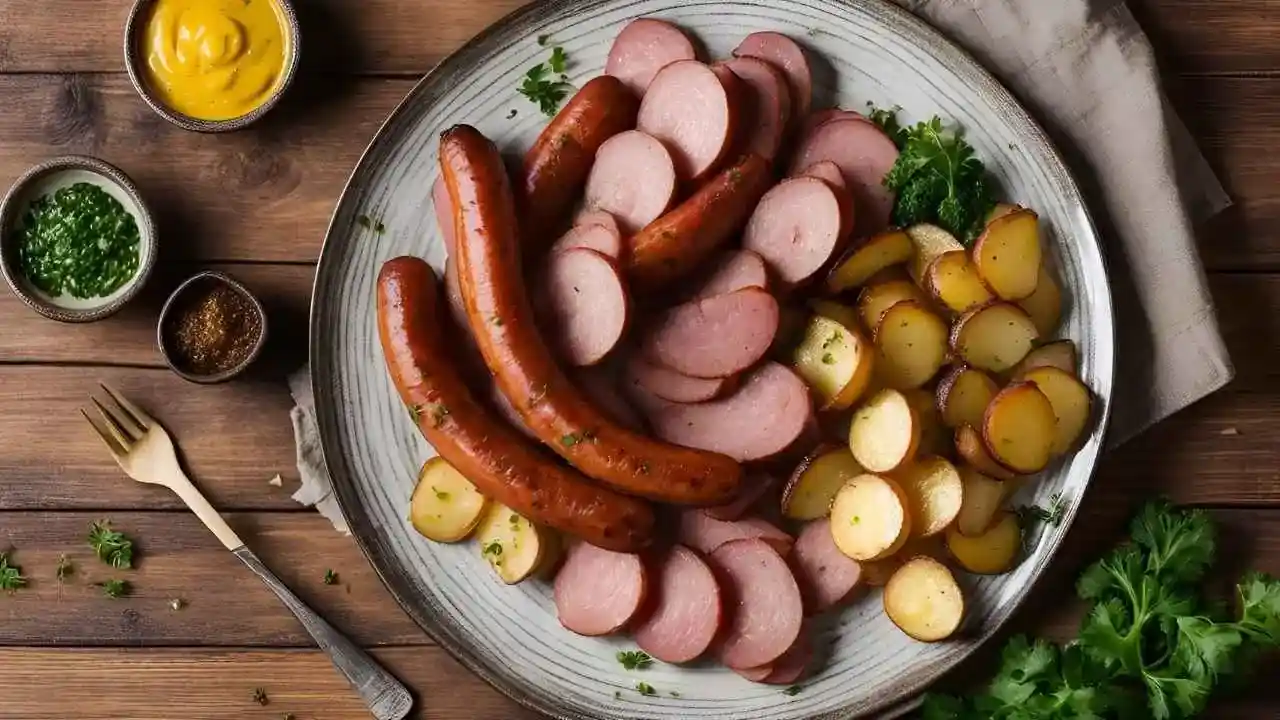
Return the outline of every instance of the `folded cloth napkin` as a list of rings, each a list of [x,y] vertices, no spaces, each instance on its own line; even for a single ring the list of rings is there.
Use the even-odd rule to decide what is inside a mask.
[[[1082,185],[1105,244],[1117,316],[1118,368],[1110,440],[1113,447],[1224,385],[1234,373],[1221,338],[1191,228],[1231,203],[1163,94],[1150,45],[1123,1],[1111,0],[894,0],[963,46],[1008,87],[1050,132]],[[297,406],[293,415],[303,487],[294,498],[317,505],[331,519],[338,518],[317,437],[306,367],[289,380]]]

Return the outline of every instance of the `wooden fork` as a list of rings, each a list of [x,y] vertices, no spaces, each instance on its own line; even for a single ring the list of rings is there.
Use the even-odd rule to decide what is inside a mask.
[[[124,472],[135,481],[165,486],[174,491],[224,545],[274,591],[359,694],[376,720],[403,720],[412,708],[412,698],[407,689],[371,657],[307,606],[275,576],[243,542],[180,469],[172,439],[160,424],[106,384],[99,383],[107,396],[103,399],[90,395],[96,414],[80,409]]]

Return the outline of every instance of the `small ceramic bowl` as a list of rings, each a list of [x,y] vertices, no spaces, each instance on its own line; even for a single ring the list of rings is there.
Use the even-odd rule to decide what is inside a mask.
[[[168,367],[181,377],[193,383],[210,384],[224,382],[241,374],[257,359],[266,343],[268,329],[266,312],[260,300],[244,286],[225,274],[213,271],[203,271],[183,282],[169,297],[163,305],[157,326],[157,343]],[[185,367],[170,344],[169,329],[174,314],[197,293],[219,285],[227,286],[247,301],[258,322],[257,336],[248,354],[237,365],[217,373],[205,374],[194,372],[189,367]]]
[[[29,170],[17,180],[0,203],[0,270],[10,288],[28,307],[49,318],[64,322],[88,322],[106,317],[116,312],[138,293],[154,270],[157,252],[157,241],[154,219],[133,182],[119,169],[101,160],[85,156],[64,156],[42,162]],[[68,186],[83,182],[97,185],[122,204],[136,221],[140,236],[138,269],[133,278],[111,294],[102,298],[79,299],[66,296],[54,297],[35,287],[23,274],[18,264],[18,249],[14,234],[20,227],[27,209],[34,200]]]
[[[193,117],[169,107],[152,88],[146,74],[147,61],[144,54],[146,25],[156,0],[135,0],[125,25],[124,46],[125,65],[133,87],[153,111],[174,125],[189,131],[207,133],[228,132],[242,129],[257,121],[276,105],[292,83],[296,75],[300,59],[301,45],[300,25],[291,0],[272,0],[279,9],[285,25],[283,29],[289,40],[287,52],[280,79],[271,95],[260,105],[244,115],[226,120],[205,120]]]

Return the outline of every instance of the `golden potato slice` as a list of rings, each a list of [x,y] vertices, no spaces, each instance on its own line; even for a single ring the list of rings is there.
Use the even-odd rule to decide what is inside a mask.
[[[902,392],[915,411],[920,427],[921,438],[917,455],[935,455],[946,457],[953,455],[954,451],[952,433],[943,425],[941,415],[935,403],[933,393],[921,388],[902,390]]]
[[[975,267],[970,261],[967,253],[962,250],[953,250],[937,256],[929,266],[924,276],[924,285],[933,298],[957,314],[961,314],[996,299],[983,282]]]
[[[854,458],[865,468],[873,472],[886,472],[894,470],[915,456],[920,440],[920,429],[918,417],[905,396],[899,391],[886,389],[872,396],[854,414],[849,433],[849,447]]]
[[[979,536],[987,531],[1009,495],[1015,481],[1001,481],[988,476],[968,465],[962,465],[957,469],[963,486],[961,507],[955,522],[955,528],[959,533],[969,536]]]
[[[891,266],[903,263],[912,257],[914,246],[906,234],[900,230],[889,230],[872,237],[845,257],[834,269],[826,280],[826,289],[833,294],[859,286],[876,273]]]
[[[861,328],[859,313],[855,308],[835,301],[824,299],[814,299],[809,302],[809,306],[814,313],[835,321],[849,328]]]
[[[1021,551],[1021,530],[1014,513],[1005,511],[988,530],[977,536],[966,535],[953,528],[948,531],[946,537],[948,550],[963,569],[976,574],[1000,574],[1012,568]]]
[[[915,301],[924,306],[926,299],[921,290],[908,280],[900,279],[877,284],[870,284],[863,288],[858,297],[857,306],[859,315],[865,327],[874,330],[884,312],[897,303],[905,301]]]
[[[953,235],[942,228],[929,224],[922,223],[907,228],[905,232],[910,239],[915,249],[915,254],[907,266],[908,272],[914,282],[921,288],[926,288],[925,276],[929,266],[935,259],[945,253],[956,251],[964,252],[964,247]]]
[[[934,456],[921,458],[895,471],[892,475],[906,495],[908,502],[908,511],[911,517],[912,537],[925,538],[942,533],[955,520],[961,509],[963,498],[963,486],[960,475],[954,465],[942,458]]]
[[[898,389],[917,388],[928,382],[946,362],[948,350],[948,329],[943,320],[916,301],[902,301],[882,313],[874,334],[874,342],[880,353],[881,374],[889,386]]]
[[[953,353],[966,363],[979,369],[997,373],[1001,373],[1015,366],[1030,352],[1039,336],[1033,321],[1021,308],[1011,303],[995,302],[970,311],[959,318],[952,329],[950,340]]]
[[[858,561],[877,560],[890,556],[903,546],[910,534],[911,520],[908,509],[908,501],[902,489],[892,479],[872,474],[862,474],[848,481],[837,493],[831,504],[830,523],[833,538],[838,548],[847,556]]]
[[[981,371],[966,365],[958,365],[943,375],[938,385],[936,393],[936,403],[940,410],[943,424],[950,428],[957,428],[967,424],[976,427],[980,427],[985,408],[993,397],[999,392],[999,387],[991,377]]]
[[[989,453],[982,439],[981,433],[973,426],[965,425],[956,429],[955,441],[957,452],[960,458],[988,476],[1005,481],[1010,481],[1018,477],[1018,474],[1000,465]]]
[[[1011,380],[1019,380],[1030,370],[1041,367],[1055,367],[1072,374],[1076,374],[1078,365],[1076,349],[1074,344],[1071,340],[1065,339],[1051,342],[1037,347],[1030,351],[1012,372]]]
[[[1028,297],[1035,291],[1040,274],[1042,255],[1037,215],[1033,211],[1023,208],[999,217],[990,222],[973,246],[973,261],[982,279],[995,295],[1005,300],[1018,300]]]
[[[864,393],[872,375],[876,353],[873,347],[858,330],[821,315],[815,315],[810,318],[803,339],[793,354],[793,364],[799,374],[820,398],[819,410],[837,410],[849,407]]]
[[[1058,283],[1046,267],[1042,265],[1036,287],[1032,294],[1016,302],[1031,318],[1042,337],[1050,336],[1056,331],[1061,320],[1062,304],[1062,293]]]
[[[895,265],[883,269],[877,272],[866,280],[863,284],[863,288],[886,283],[900,281],[910,282],[910,278],[906,270],[904,265]]]
[[[1055,367],[1041,367],[1029,371],[1024,375],[1023,380],[1034,383],[1048,399],[1052,407],[1056,420],[1056,431],[1052,451],[1056,456],[1065,453],[1074,446],[1088,423],[1091,411],[1091,395],[1087,387],[1072,374]]]
[[[427,460],[421,468],[417,484],[411,498],[410,507],[410,521],[416,530],[429,539],[441,542],[457,542],[469,537],[479,522],[489,501],[476,489],[472,483],[443,458],[437,456]]]
[[[1017,473],[1026,474],[1037,472],[1044,468],[1051,458],[1056,436],[1056,419],[1052,405],[1044,393],[1033,382],[1019,381],[1001,390],[987,407],[982,428],[983,443],[991,457],[999,464]]]
[[[886,614],[893,623],[907,635],[922,642],[935,642],[947,639],[959,629],[964,616],[965,605],[963,595],[950,569],[933,558],[917,557],[907,561],[896,571],[885,586],[883,601]]]
[[[994,220],[1021,209],[1020,205],[1001,202],[996,204],[988,214],[984,224],[989,224]]]
[[[784,489],[782,499],[782,512],[785,517],[796,520],[815,520],[829,515],[833,498],[845,484],[865,471],[852,455],[847,447],[837,447],[823,446],[804,460],[793,472]]]
[[[538,571],[545,557],[548,546],[555,542],[547,539],[548,530],[536,525],[500,503],[492,502],[479,525],[476,534],[481,554],[491,565],[500,578],[508,584],[517,584]]]

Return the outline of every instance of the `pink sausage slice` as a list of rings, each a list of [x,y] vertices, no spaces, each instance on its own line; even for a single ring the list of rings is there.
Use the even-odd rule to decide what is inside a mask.
[[[805,599],[807,611],[811,614],[823,612],[843,602],[858,585],[861,578],[861,568],[858,562],[847,557],[837,546],[832,536],[829,520],[825,518],[806,524],[796,541],[789,559]]]
[[[759,58],[742,56],[723,63],[745,83],[751,99],[750,106],[752,111],[745,123],[748,137],[745,146],[746,151],[753,152],[772,162],[778,154],[791,118],[791,96],[786,77],[777,67]]]
[[[872,122],[868,117],[856,111],[837,108],[830,108],[822,110],[815,111],[806,118],[801,133],[806,136],[819,126],[829,121],[837,119],[850,119],[865,122]]]
[[[800,171],[797,176],[804,176],[817,178],[825,181],[829,184],[838,188],[847,190],[847,185],[839,168],[833,161],[825,160],[816,163]]]
[[[780,307],[772,295],[758,288],[744,289],[680,305],[667,312],[644,340],[642,350],[646,357],[680,373],[699,378],[721,378],[733,375],[755,364],[767,351],[778,329]]]
[[[679,181],[695,183],[712,174],[731,147],[737,128],[734,100],[716,73],[708,66],[695,60],[681,60],[663,67],[654,78],[642,100],[637,120],[637,129],[658,139],[670,150]]]
[[[620,630],[632,619],[645,601],[648,584],[645,567],[639,556],[602,549],[585,542],[577,542],[570,547],[554,581],[554,599],[559,620],[564,627],[581,635],[593,636],[606,635]]]
[[[432,188],[432,198],[434,210],[439,228],[448,254],[451,258],[455,253],[455,231],[451,201],[442,176],[437,178]]]
[[[701,509],[690,509],[682,512],[680,518],[679,538],[680,542],[701,552],[710,554],[726,543],[735,540],[755,538],[765,541],[781,556],[788,555],[794,543],[794,539],[784,531],[766,521],[759,518],[750,517],[734,521],[724,521],[713,518]]]
[[[617,234],[621,235],[621,231],[616,219],[613,215],[606,211],[593,209],[582,209],[576,215],[573,223],[575,227],[586,227],[596,225],[602,226]]]
[[[801,171],[800,175],[820,179],[828,183],[834,190],[840,205],[842,242],[850,238],[854,232],[856,220],[855,201],[847,186],[838,166],[830,161],[821,161]]]
[[[755,209],[744,232],[743,247],[762,256],[773,273],[787,285],[794,286],[805,282],[821,270],[839,249],[843,233],[841,204],[836,190],[822,179],[801,176],[783,181],[766,193]]]
[[[736,674],[750,681],[759,683],[764,681],[773,671],[772,664],[753,668],[733,669]]]
[[[786,75],[788,81],[792,103],[793,116],[802,118],[808,115],[811,106],[812,90],[812,75],[805,53],[795,41],[783,34],[774,32],[757,32],[747,36],[733,52],[734,56],[758,58],[774,65]]]
[[[719,584],[707,563],[694,552],[680,545],[674,545],[655,571],[656,600],[650,615],[634,629],[633,635],[639,647],[651,656],[667,663],[684,663],[696,659],[707,651],[719,630],[722,612]]]
[[[592,403],[614,421],[636,431],[642,431],[643,423],[635,410],[619,393],[612,376],[603,370],[602,365],[589,368],[584,368],[575,376],[575,383]]]
[[[894,194],[882,185],[882,180],[897,160],[898,150],[891,139],[872,123],[850,119],[834,119],[820,125],[803,141],[795,156],[792,167],[794,172],[825,160],[831,161],[839,167],[849,189],[855,198],[858,235],[872,235],[888,226],[894,202]]]
[[[662,215],[670,205],[674,197],[676,186],[676,173],[671,154],[663,143],[648,134],[632,130],[614,136],[603,143],[597,153],[588,178],[585,191],[585,203],[587,207],[606,211],[614,217],[622,234],[629,236]]]
[[[794,644],[800,633],[803,617],[802,601],[797,583],[784,560],[765,541],[758,539],[743,539],[727,542],[710,555],[710,560],[721,581],[721,588],[727,598],[726,606],[730,620],[718,650],[719,659],[726,666],[736,669],[755,668],[775,662]]]
[[[742,490],[737,498],[724,505],[706,508],[702,511],[713,519],[724,521],[738,520],[776,485],[776,479],[764,473],[756,472],[748,475],[744,481]]]
[[[803,630],[791,647],[780,657],[769,666],[772,671],[761,681],[768,684],[787,685],[795,683],[805,674],[812,660],[813,652],[812,644],[807,633]]]
[[[554,254],[576,248],[583,248],[593,250],[612,259],[616,260],[620,257],[624,247],[622,239],[616,227],[612,229],[600,224],[576,225],[569,230],[552,245],[550,253]]]
[[[650,363],[639,357],[634,357],[628,361],[624,374],[624,380],[628,385],[667,401],[675,403],[693,403],[707,401],[717,396],[730,384],[730,380],[723,378],[706,379],[690,377],[664,367]]]
[[[696,56],[695,49],[686,35],[677,27],[664,21],[650,18],[640,18],[631,22],[619,33],[612,46],[606,62],[605,74],[617,77],[639,97],[644,95],[646,90],[659,70],[669,64],[681,60],[693,60]]]
[[[726,252],[711,264],[707,278],[695,293],[695,299],[701,299],[729,293],[749,287],[768,289],[768,273],[765,261],[759,254],[750,250],[732,250]]]
[[[802,437],[810,425],[812,406],[807,385],[787,367],[769,361],[748,375],[736,392],[714,401],[685,405],[669,405],[654,409],[649,415],[650,426],[659,438],[679,445],[722,453],[743,462],[769,458],[786,450]]]
[[[541,286],[546,320],[562,356],[569,364],[576,366],[592,365],[603,359],[622,339],[628,321],[628,299],[620,273],[610,258],[594,250],[575,247],[549,256]]]

